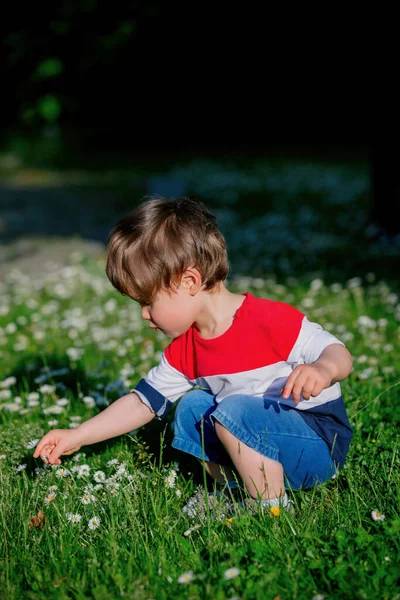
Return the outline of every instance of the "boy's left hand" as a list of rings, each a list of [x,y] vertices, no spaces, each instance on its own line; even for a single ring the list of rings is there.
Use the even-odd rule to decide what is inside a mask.
[[[320,394],[322,390],[329,387],[332,383],[332,379],[331,374],[328,368],[322,365],[310,364],[297,365],[289,376],[286,383],[282,389],[282,395],[286,400],[292,394],[294,402],[297,403],[302,399],[307,400]]]

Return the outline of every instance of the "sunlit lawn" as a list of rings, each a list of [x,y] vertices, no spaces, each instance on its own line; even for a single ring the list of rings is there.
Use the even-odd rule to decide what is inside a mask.
[[[168,340],[146,328],[135,303],[117,294],[106,278],[104,259],[97,262],[74,252],[67,266],[45,265],[39,274],[25,275],[11,268],[0,286],[0,415],[1,538],[0,600],[51,599],[223,599],[399,599],[399,466],[397,432],[400,418],[400,304],[396,272],[389,280],[375,267],[380,261],[390,274],[390,261],[399,249],[385,240],[372,244],[365,211],[368,182],[363,172],[304,164],[257,166],[246,172],[206,163],[176,166],[167,176],[181,179],[190,193],[212,204],[228,242],[233,265],[229,288],[291,303],[345,342],[354,357],[354,371],[341,386],[355,433],[345,468],[325,485],[307,491],[291,493],[296,514],[249,514],[241,509],[230,519],[190,520],[181,509],[205,478],[197,462],[170,448],[172,412],[164,422],[153,421],[144,429],[82,449],[79,453],[62,459],[62,466],[51,467],[32,457],[36,443],[49,428],[74,428],[128,391],[157,363]]]
[[[195,523],[180,511],[203,477],[178,453],[174,456],[168,447],[171,436],[170,423],[152,423],[138,432],[89,447],[74,456],[64,457],[62,466],[50,467],[32,458],[34,445],[47,429],[55,427],[75,427],[131,388],[159,359],[167,340],[152,333],[141,321],[137,305],[115,293],[104,274],[104,264],[86,261],[82,256],[72,254],[70,266],[32,278],[11,270],[0,293],[1,403],[1,437],[0,454],[2,542],[0,580],[1,598],[105,598],[314,598],[399,598],[399,467],[396,429],[400,418],[398,376],[400,303],[388,284],[371,274],[366,281],[354,279],[328,286],[320,279],[279,284],[272,279],[232,277],[231,288],[293,303],[344,341],[354,356],[354,371],[342,387],[355,435],[346,467],[330,483],[308,491],[292,493],[296,509],[294,517],[283,513],[277,517],[240,512],[230,520]]]

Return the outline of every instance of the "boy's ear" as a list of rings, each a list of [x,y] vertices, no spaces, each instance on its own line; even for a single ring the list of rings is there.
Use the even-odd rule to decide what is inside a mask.
[[[200,272],[194,267],[190,267],[186,269],[181,278],[181,285],[189,291],[190,295],[195,296],[202,286],[202,278]]]

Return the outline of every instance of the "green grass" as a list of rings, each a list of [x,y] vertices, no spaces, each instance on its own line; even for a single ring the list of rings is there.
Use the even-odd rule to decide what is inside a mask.
[[[273,277],[232,277],[229,288],[238,291],[250,290],[256,295],[292,303],[344,341],[354,357],[354,370],[342,386],[349,416],[355,432],[347,462],[337,478],[311,490],[291,493],[296,514],[273,516],[240,512],[229,522],[209,520],[187,535],[183,535],[194,525],[180,510],[204,478],[199,466],[170,447],[172,414],[162,423],[153,421],[141,431],[83,448],[78,455],[63,458],[64,478],[59,467],[44,467],[41,460],[32,458],[34,442],[58,421],[56,427],[68,427],[91,417],[128,390],[157,362],[168,340],[146,328],[134,303],[118,295],[106,280],[103,263],[72,255],[70,266],[38,277],[23,277],[10,270],[0,292],[0,441],[1,600],[50,599],[167,599],[174,598],[309,599],[321,595],[330,599],[399,599],[399,464],[397,430],[400,417],[398,365],[400,361],[400,313],[396,288],[376,275],[329,284],[322,280],[292,279],[278,283]],[[375,521],[371,514],[375,509],[386,515],[383,521]],[[177,472],[173,487],[165,482],[172,469]],[[93,475],[101,470],[108,483],[98,483]],[[96,530],[88,527],[93,516],[101,520]],[[232,567],[240,571],[230,580],[224,574]],[[95,498],[88,505],[81,502],[87,492]],[[78,513],[82,518],[74,525],[67,517]],[[77,469],[84,464],[91,468],[86,476]],[[181,576],[188,572],[188,583],[180,583]],[[43,516],[30,526],[42,510]],[[118,465],[106,464],[117,458]]]

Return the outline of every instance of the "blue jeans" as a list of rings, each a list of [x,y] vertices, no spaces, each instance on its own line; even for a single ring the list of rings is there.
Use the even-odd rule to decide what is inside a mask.
[[[215,431],[216,420],[241,442],[265,457],[278,461],[282,464],[287,485],[292,489],[310,488],[317,484],[329,480],[336,472],[335,465],[331,458],[327,444],[318,434],[311,429],[296,410],[266,398],[240,394],[227,397],[218,404],[212,394],[202,390],[195,390],[188,393],[179,401],[175,414],[173,447],[201,459],[230,467],[231,461]]]

